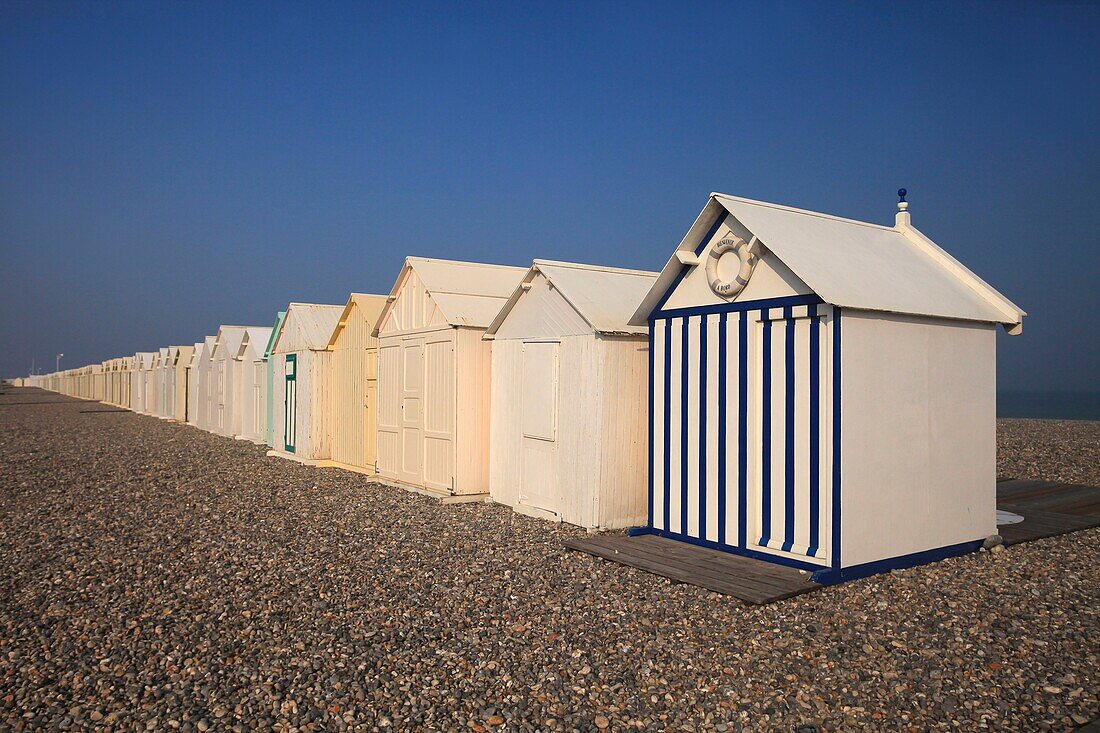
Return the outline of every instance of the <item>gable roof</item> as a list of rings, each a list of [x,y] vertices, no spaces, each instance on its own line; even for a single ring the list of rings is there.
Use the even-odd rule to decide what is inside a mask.
[[[272,344],[272,352],[286,341],[287,351],[308,350],[326,350],[329,337],[336,324],[344,306],[336,305],[297,303],[290,303]],[[288,330],[293,332],[293,336],[287,336]]]
[[[274,324],[269,335],[268,340],[264,349],[263,355],[265,359],[269,357],[273,351],[276,339],[280,331],[286,316],[286,311],[279,311]]]
[[[202,357],[205,349],[205,342],[196,342],[194,345],[194,349],[191,355],[188,366],[193,367],[197,364]]]
[[[154,352],[137,352],[135,355],[135,360],[138,369],[147,370],[152,368],[154,359],[158,355]]]
[[[408,257],[390,292],[387,303],[376,323],[381,323],[390,311],[409,270],[413,271],[449,325],[485,328],[490,324],[527,270],[519,267],[418,257]],[[372,333],[377,336],[377,324]]]
[[[263,350],[270,341],[272,329],[271,327],[246,327],[244,335],[234,356],[237,359],[243,359],[250,347],[260,358],[264,358]]]
[[[646,321],[685,268],[701,265],[683,264],[681,256],[690,263],[701,240],[719,218],[731,215],[827,303],[841,307],[1006,324],[1017,328],[1025,313],[912,226],[907,216],[894,227],[888,227],[714,192],[630,321],[638,325]]]
[[[224,351],[228,354],[228,358],[232,358],[237,354],[242,340],[248,327],[240,326],[223,325],[219,327],[211,354],[211,360]]]
[[[353,308],[357,308],[369,325],[371,330],[374,330],[381,314],[385,309],[388,299],[385,295],[352,293],[343,309],[327,343],[327,349],[333,349],[336,341],[347,324]]]
[[[541,273],[546,279],[593,329],[596,333],[611,334],[647,334],[647,325],[631,325],[630,320],[638,305],[653,286],[660,273],[654,272],[536,259],[523,278],[487,329],[487,335],[495,334],[535,277]]]

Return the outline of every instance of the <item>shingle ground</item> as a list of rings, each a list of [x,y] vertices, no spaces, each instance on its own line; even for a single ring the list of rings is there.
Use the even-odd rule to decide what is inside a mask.
[[[815,725],[824,730],[1067,730],[1100,714],[1099,529],[859,581],[759,608],[561,548],[563,540],[580,531],[525,518],[490,503],[446,506],[336,469],[317,470],[265,456],[262,448],[147,417],[42,392],[8,389],[0,398],[0,729],[23,730],[792,730]],[[1027,446],[1026,457],[1001,455],[1001,470],[1058,478],[1096,475],[1097,423],[1004,423],[1003,445]]]

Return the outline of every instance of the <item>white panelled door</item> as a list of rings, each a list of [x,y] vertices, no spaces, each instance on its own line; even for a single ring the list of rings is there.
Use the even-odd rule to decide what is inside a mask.
[[[421,337],[404,341],[401,346],[400,372],[401,380],[401,395],[399,435],[400,439],[397,473],[397,479],[416,485],[421,485],[423,474],[423,372],[424,342]]]

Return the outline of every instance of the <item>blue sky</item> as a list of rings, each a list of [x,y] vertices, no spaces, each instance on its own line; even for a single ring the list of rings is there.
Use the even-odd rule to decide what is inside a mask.
[[[914,224],[1030,313],[1022,338],[999,338],[998,385],[1011,389],[1095,389],[1100,371],[1100,341],[1087,314],[1095,307],[1100,261],[1095,222],[1100,194],[1100,6],[1017,4],[610,4],[124,3],[8,3],[0,11],[0,374],[26,374],[33,357],[51,370],[56,352],[69,367],[175,343],[193,343],[223,323],[267,324],[288,300],[342,303],[349,291],[387,292],[406,253],[525,265],[535,256],[659,270],[713,189],[883,223],[892,223],[898,186],[908,187]]]

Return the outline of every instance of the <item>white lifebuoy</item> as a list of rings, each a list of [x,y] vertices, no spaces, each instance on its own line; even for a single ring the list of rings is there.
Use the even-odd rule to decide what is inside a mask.
[[[756,236],[750,242],[746,242],[738,236],[724,238],[711,248],[706,265],[706,275],[712,291],[723,298],[731,299],[741,292],[746,285],[758,258],[752,249],[756,242]],[[718,264],[723,255],[733,252],[738,257],[740,264],[738,273],[733,280],[722,280],[718,274]]]

